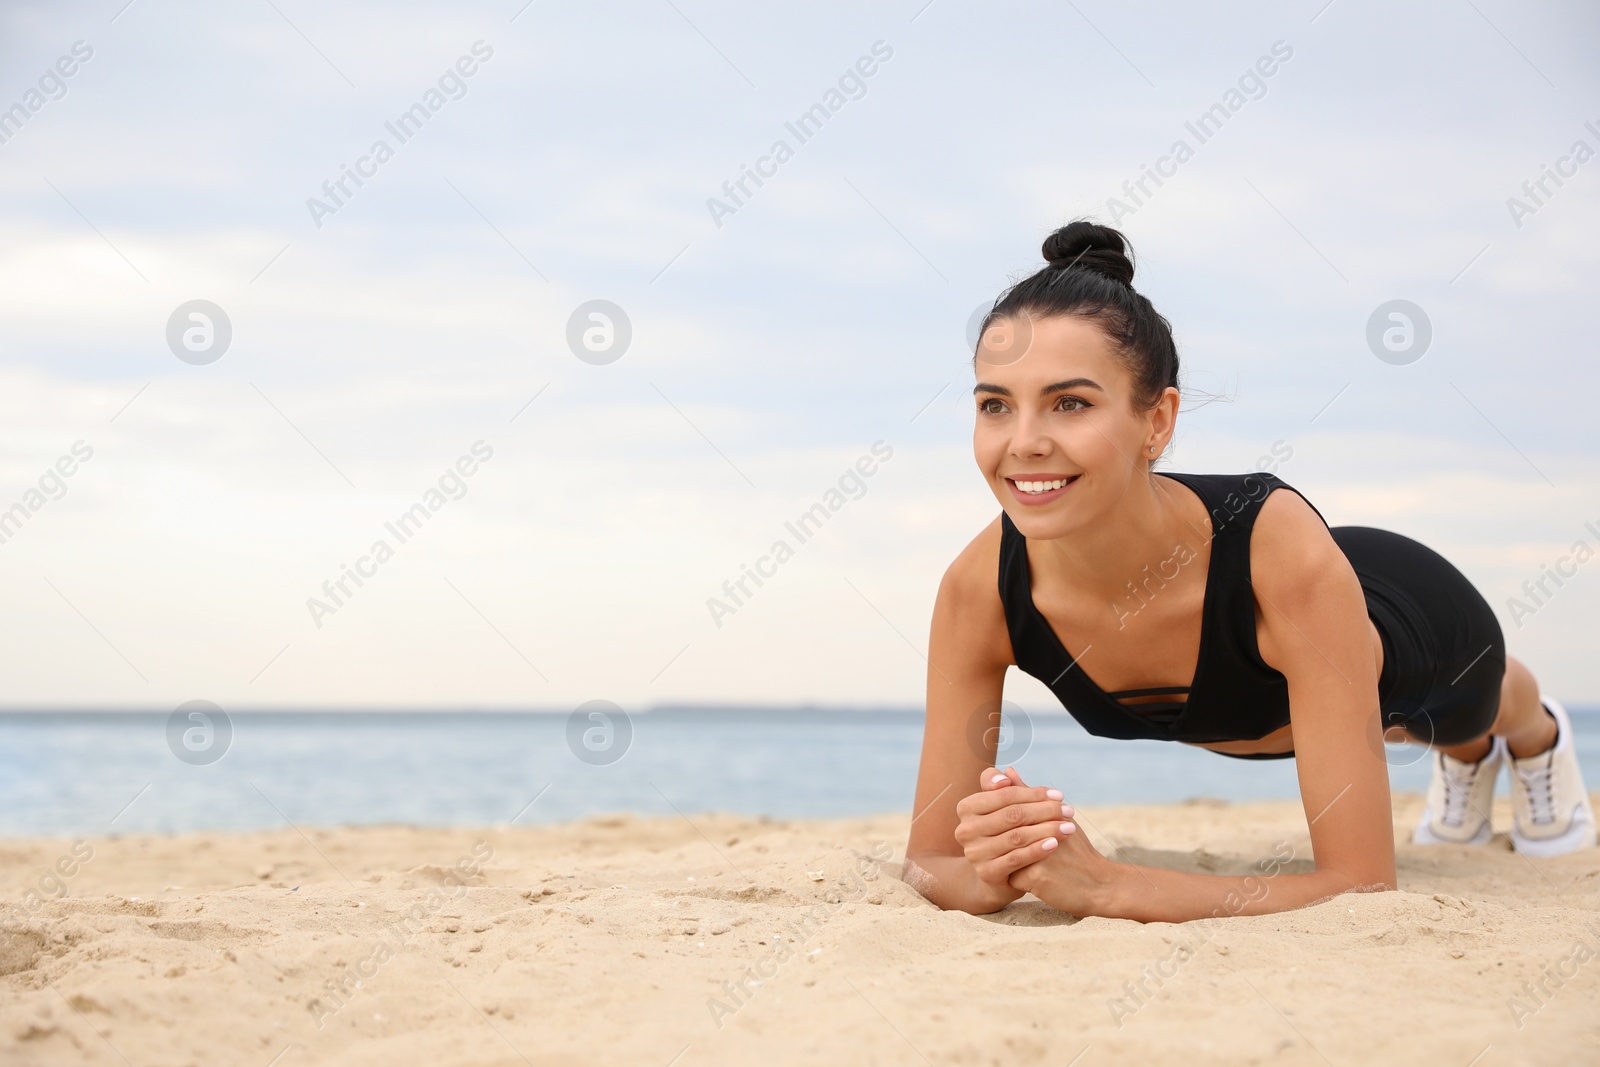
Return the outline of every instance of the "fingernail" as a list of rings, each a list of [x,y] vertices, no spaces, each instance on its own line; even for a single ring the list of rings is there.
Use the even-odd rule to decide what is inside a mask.
[[[1048,838],[1043,841],[1041,846],[1043,850],[1047,851],[1056,848],[1058,843],[1055,838]]]
[[[1006,775],[1002,774],[998,774],[990,779],[990,784],[997,784],[1008,780]]]
[[[1060,832],[1063,834],[1069,834],[1074,832],[1074,825],[1069,822],[1060,823]]]
[[[1047,798],[1053,800],[1059,800],[1063,799],[1063,794],[1059,790],[1051,788],[1047,790]]]
[[[1063,816],[1071,817],[1074,813],[1074,810],[1070,804],[1062,804],[1061,808]]]

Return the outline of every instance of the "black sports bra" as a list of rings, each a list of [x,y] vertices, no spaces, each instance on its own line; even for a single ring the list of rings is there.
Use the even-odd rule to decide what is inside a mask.
[[[1033,601],[1025,538],[1003,513],[998,587],[1017,667],[1045,683],[1089,733],[1110,738],[1208,742],[1258,739],[1290,723],[1287,679],[1260,658],[1249,559],[1250,533],[1262,503],[1276,487],[1299,493],[1274,475],[1258,471],[1242,475],[1162,473],[1197,492],[1211,516],[1211,549],[1203,605],[1199,657],[1190,685],[1104,692],[1073,659]],[[1126,706],[1117,697],[1184,694],[1188,698]],[[1161,563],[1154,562],[1145,573],[1152,590],[1162,585]],[[1195,531],[1195,539],[1204,545],[1203,532]],[[1200,545],[1189,543],[1191,554]]]

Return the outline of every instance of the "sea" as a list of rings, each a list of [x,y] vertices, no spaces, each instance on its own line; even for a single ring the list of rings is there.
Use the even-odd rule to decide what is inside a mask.
[[[911,812],[923,727],[921,711],[671,707],[631,713],[600,701],[567,712],[453,711],[263,711],[226,713],[201,701],[170,712],[0,711],[0,836],[90,836],[398,824],[441,827],[536,825],[616,813],[687,818],[713,811],[785,820]],[[1019,712],[1006,715],[998,731],[1002,765],[1014,764],[1027,782],[1058,787],[1075,806],[1181,801],[1195,797],[1242,801],[1298,798],[1294,760],[1236,760],[1172,742],[1109,740],[1088,735],[1069,715]],[[1600,708],[1573,709],[1574,735],[1588,785],[1600,785]],[[1385,746],[1393,789],[1425,791],[1430,768],[1425,748]]]

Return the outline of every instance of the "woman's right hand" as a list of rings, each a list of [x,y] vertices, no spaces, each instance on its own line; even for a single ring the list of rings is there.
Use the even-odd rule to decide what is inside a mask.
[[[959,820],[954,836],[964,851],[965,858],[983,883],[1014,895],[1008,880],[1012,872],[1048,856],[1059,844],[1062,837],[1075,832],[1071,806],[1062,803],[1062,793],[1055,789],[1026,786],[1012,767],[1005,773],[991,767],[980,774],[980,791],[959,800],[956,809]]]

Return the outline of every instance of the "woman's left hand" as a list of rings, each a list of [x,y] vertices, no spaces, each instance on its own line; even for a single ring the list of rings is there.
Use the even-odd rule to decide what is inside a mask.
[[[1011,873],[1009,884],[1017,890],[1029,893],[1058,910],[1080,917],[1095,913],[1115,880],[1118,865],[1104,857],[1087,839],[1085,834],[1078,832],[1062,837],[1060,846],[1044,858]],[[994,784],[984,783],[984,789],[1026,784],[1012,767],[1006,772],[1010,780]]]

